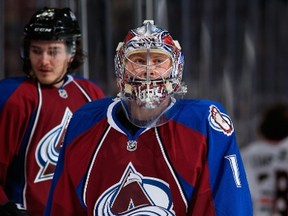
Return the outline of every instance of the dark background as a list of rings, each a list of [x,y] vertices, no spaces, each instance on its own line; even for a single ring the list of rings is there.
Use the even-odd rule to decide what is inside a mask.
[[[278,100],[288,100],[288,71],[288,24],[288,6],[286,0],[146,0],[24,0],[0,0],[0,78],[23,75],[20,56],[21,40],[24,26],[34,11],[44,6],[57,7],[70,7],[75,13],[80,23],[83,34],[84,48],[88,56],[86,63],[79,72],[102,87],[107,96],[116,94],[117,90],[114,78],[114,71],[113,60],[117,43],[123,40],[129,29],[137,27],[146,19],[155,19],[155,24],[168,29],[172,36],[180,42],[185,58],[184,80],[188,86],[187,98],[204,98],[218,101],[222,103],[233,120],[240,147],[243,147],[255,138],[255,129],[260,113],[265,106]]]

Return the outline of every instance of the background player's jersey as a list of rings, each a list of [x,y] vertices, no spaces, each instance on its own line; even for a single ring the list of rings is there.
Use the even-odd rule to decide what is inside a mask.
[[[86,102],[104,97],[103,92],[91,82],[80,77],[74,77],[69,74],[63,87],[59,88],[48,86],[42,86],[41,89],[39,84],[26,78],[13,78],[4,80],[0,82],[0,155],[0,202],[1,204],[9,200],[16,202],[19,208],[28,208],[31,215],[43,215],[56,163],[58,158],[59,150],[62,144],[64,132],[71,117],[73,112]]]
[[[75,113],[69,125],[57,166],[47,207],[46,215],[63,215],[68,216],[95,215],[99,216],[122,215],[207,215],[211,216],[216,215],[251,216],[252,212],[250,195],[231,120],[224,112],[220,105],[214,105],[207,101],[187,100],[180,100],[172,108],[168,114],[172,119],[165,124],[155,128],[141,129],[133,136],[116,118],[116,109],[122,104],[117,100],[111,103],[111,99],[104,99],[87,104]]]
[[[247,174],[248,181],[250,185],[254,208],[254,216],[270,216],[274,215],[281,216],[288,215],[288,142],[288,138],[279,143],[274,145],[263,140],[256,141],[252,143],[242,151],[243,158]]]

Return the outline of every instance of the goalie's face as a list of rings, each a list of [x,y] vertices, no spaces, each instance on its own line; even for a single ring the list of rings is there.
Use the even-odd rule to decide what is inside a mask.
[[[167,55],[162,53],[158,53],[138,52],[140,53],[131,54],[128,58],[127,57],[125,70],[126,76],[130,77],[132,81],[139,81],[150,82],[154,80],[160,80],[162,81],[170,75],[172,67],[172,63],[171,58]]]
[[[146,50],[144,51],[138,51],[133,53],[126,57],[125,64],[124,80],[125,86],[124,90],[126,97],[137,102],[138,106],[148,109],[153,109],[159,106],[161,102],[169,96],[169,91],[167,83],[167,79],[170,77],[172,69],[172,61],[170,56],[166,53],[153,50]]]

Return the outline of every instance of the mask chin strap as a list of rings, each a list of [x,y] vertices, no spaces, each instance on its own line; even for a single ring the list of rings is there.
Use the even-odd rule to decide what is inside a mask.
[[[68,67],[64,75],[61,79],[57,80],[51,84],[43,84],[46,86],[53,86],[63,81],[63,79],[65,84],[65,82],[68,78],[67,74],[70,73],[71,68],[70,67],[71,62],[70,62]],[[33,73],[32,76],[32,77],[37,80],[37,79]]]
[[[35,76],[33,76],[37,81],[38,82],[42,85],[45,86],[53,86],[63,81],[64,79],[64,84],[67,79],[68,79],[67,72],[66,72],[64,76],[59,80],[57,80],[54,82],[50,84],[41,84],[37,79]]]
[[[50,85],[54,85],[59,83],[63,81],[64,79],[64,83],[66,81],[68,77],[67,76],[67,71],[62,78],[60,80],[56,81]]]

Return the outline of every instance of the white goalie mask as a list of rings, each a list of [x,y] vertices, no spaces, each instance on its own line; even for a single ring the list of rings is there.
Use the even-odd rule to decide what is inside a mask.
[[[168,31],[162,29],[154,25],[153,21],[147,20],[139,27],[129,31],[123,42],[120,42],[117,48],[115,58],[115,70],[118,86],[120,90],[119,95],[128,119],[137,126],[143,127],[152,126],[156,126],[165,122],[163,120],[159,121],[167,108],[172,106],[175,94],[184,95],[187,91],[186,86],[182,84],[182,77],[184,62],[184,58],[181,52],[181,48],[178,41],[173,40]],[[131,111],[132,107],[137,109],[144,115],[135,117]],[[146,114],[151,117],[146,118]]]

